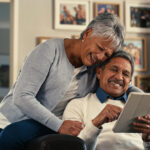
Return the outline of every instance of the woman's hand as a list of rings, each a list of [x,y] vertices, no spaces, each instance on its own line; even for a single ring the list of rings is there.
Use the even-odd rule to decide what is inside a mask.
[[[66,134],[70,135],[77,136],[83,128],[83,123],[78,121],[65,120],[59,129],[58,133],[59,132],[61,134]]]

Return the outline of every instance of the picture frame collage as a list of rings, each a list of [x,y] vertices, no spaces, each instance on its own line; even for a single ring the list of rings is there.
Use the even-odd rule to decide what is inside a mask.
[[[85,29],[85,28],[88,24],[90,20],[101,13],[111,13],[117,15],[122,23],[123,24],[125,25],[126,31],[128,33],[136,33],[145,34],[150,33],[150,2],[147,1],[149,0],[137,1],[136,3],[130,0],[127,0],[123,2],[118,1],[118,2],[110,0],[111,1],[83,0],[75,0],[77,1],[69,0],[55,0],[54,3],[55,12],[54,13],[54,29],[57,30],[72,30],[81,31]],[[133,56],[135,64],[135,71],[138,72],[143,72],[147,71],[147,40],[144,36],[136,37],[132,36],[132,37],[129,36],[125,38],[125,40],[124,44],[122,48],[122,49],[128,52]],[[143,89],[143,83],[145,86],[145,80],[149,80],[150,76],[145,76],[137,75],[135,78],[135,85],[142,89]],[[38,37],[37,40],[38,44],[45,41],[46,40],[51,38],[53,37]],[[79,38],[79,35],[72,35],[72,38],[76,38],[75,39]]]

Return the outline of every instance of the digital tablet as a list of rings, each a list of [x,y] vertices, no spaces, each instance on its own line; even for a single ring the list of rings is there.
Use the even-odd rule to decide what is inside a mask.
[[[147,114],[150,114],[150,93],[138,93],[132,92],[134,93],[130,93],[130,96],[129,94],[128,99],[120,115],[113,128],[114,133],[115,132],[128,133],[134,133],[137,132],[133,130],[133,124],[132,126],[133,121],[135,121],[138,116],[143,116]]]

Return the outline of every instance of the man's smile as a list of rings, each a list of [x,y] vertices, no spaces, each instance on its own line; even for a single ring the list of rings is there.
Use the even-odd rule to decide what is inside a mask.
[[[122,81],[115,79],[112,80],[111,78],[109,81],[108,79],[108,83],[111,83],[114,87],[118,88],[119,87],[124,87],[124,85],[123,81]]]

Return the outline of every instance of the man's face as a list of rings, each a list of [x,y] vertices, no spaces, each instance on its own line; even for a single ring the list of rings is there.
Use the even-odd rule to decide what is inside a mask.
[[[82,42],[81,47],[81,59],[83,64],[87,66],[91,66],[98,63],[104,62],[107,58],[111,56],[115,50],[109,47],[109,43],[111,42],[110,40],[106,40],[100,37],[94,36],[92,37],[88,37],[84,39],[84,42]]]
[[[117,58],[112,58],[109,63],[105,65],[104,69],[101,69],[99,66],[97,69],[97,76],[100,82],[99,81],[100,86],[103,90],[104,91],[108,94],[113,97],[118,97],[124,94],[128,88],[128,86],[131,80],[131,70],[132,70],[130,62],[124,58],[120,57],[115,57]]]

